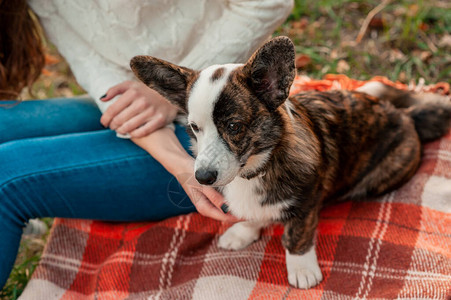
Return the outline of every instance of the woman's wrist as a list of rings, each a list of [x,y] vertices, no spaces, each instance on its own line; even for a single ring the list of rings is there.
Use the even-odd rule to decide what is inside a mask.
[[[180,173],[193,172],[194,160],[186,151],[180,143],[172,129],[166,128],[162,128],[143,138],[132,138],[132,141],[145,150],[153,157],[163,165],[168,172],[177,177]]]
[[[177,153],[175,152],[168,155],[163,163],[162,163],[166,170],[170,173],[177,178],[182,175],[189,174],[193,174],[194,166],[194,159],[186,153],[186,155],[181,154],[183,153]]]

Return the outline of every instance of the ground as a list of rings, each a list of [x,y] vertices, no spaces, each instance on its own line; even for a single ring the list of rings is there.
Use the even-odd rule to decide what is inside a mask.
[[[392,80],[407,83],[424,79],[427,84],[440,81],[451,82],[451,3],[446,0],[413,1],[401,0],[397,1],[321,0],[315,1],[295,0],[295,8],[287,21],[276,31],[275,35],[288,35],[296,44],[298,73],[320,79],[327,73],[342,73],[356,79],[365,80],[377,75],[385,76]],[[64,60],[51,45],[47,45],[47,65],[38,81],[34,85],[31,93],[26,90],[21,93],[22,99],[65,97],[83,94],[83,89],[79,87]],[[17,299],[36,266],[43,249],[47,235],[37,237],[31,236],[23,238],[15,267],[4,289],[0,294],[0,299]],[[50,226],[53,219],[43,220]],[[378,11],[373,18],[369,18]]]

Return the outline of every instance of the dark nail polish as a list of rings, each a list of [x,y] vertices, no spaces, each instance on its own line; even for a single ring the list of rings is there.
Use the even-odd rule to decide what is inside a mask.
[[[99,98],[102,99],[106,97],[108,95],[106,94],[103,95]]]
[[[227,204],[223,204],[221,207],[221,209],[224,213],[228,213],[229,209],[229,208]]]

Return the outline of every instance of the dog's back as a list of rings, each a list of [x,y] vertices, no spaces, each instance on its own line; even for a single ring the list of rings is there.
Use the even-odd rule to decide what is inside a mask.
[[[436,139],[446,134],[450,127],[451,121],[451,101],[445,97],[437,94],[427,93],[416,93],[400,90],[390,86],[377,82],[369,82],[357,90],[368,94],[393,104],[396,108],[400,108],[414,120],[415,127],[421,141],[426,142]]]
[[[349,199],[382,194],[401,185],[411,177],[417,169],[420,162],[421,150],[421,143],[435,139],[446,133],[450,126],[451,112],[451,102],[443,97],[427,94],[421,95],[399,90],[377,82],[370,82],[355,92],[342,91],[330,92],[309,92],[296,95],[290,99],[294,108],[307,114],[312,122],[312,127],[321,145],[323,162],[321,169],[324,189],[328,192],[326,199]]]

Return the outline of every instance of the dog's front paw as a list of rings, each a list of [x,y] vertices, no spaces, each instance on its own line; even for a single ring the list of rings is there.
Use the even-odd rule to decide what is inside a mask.
[[[303,289],[307,289],[317,285],[322,281],[323,277],[320,269],[318,263],[315,251],[313,246],[309,251],[302,255],[291,254],[286,250],[286,259],[288,275],[288,282],[292,285],[298,288]]]
[[[221,248],[231,250],[237,250],[242,249],[248,246],[258,239],[260,235],[260,226],[255,226],[247,222],[241,222],[235,224],[226,231],[219,239],[218,246]]]

